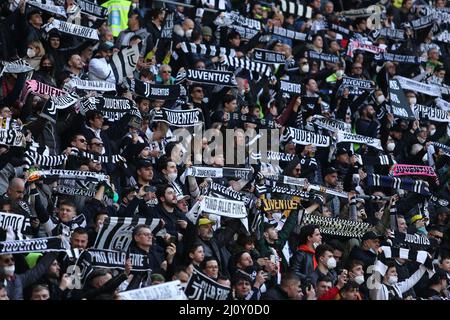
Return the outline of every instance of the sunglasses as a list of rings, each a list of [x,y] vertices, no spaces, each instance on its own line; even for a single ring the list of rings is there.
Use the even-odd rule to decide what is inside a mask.
[[[167,70],[163,70],[162,73],[171,73],[171,71]]]
[[[82,143],[86,143],[87,141],[84,139],[78,139],[78,141]]]

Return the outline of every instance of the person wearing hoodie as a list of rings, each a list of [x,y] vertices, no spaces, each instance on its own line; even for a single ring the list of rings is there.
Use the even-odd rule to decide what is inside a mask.
[[[322,242],[322,238],[318,225],[304,225],[300,231],[299,240],[299,245],[296,251],[291,259],[291,267],[294,272],[299,276],[302,281],[305,281],[310,278],[311,275],[317,267],[317,261],[315,255],[315,250]]]
[[[57,253],[52,252],[45,254],[35,267],[21,274],[16,274],[15,269],[15,260],[12,254],[4,254],[0,255],[0,283],[6,283],[7,296],[12,300],[23,300],[24,289],[37,281],[45,274],[52,263],[57,258]]]

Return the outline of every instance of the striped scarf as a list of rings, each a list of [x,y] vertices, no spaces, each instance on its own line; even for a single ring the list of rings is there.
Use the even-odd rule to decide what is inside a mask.
[[[272,70],[270,65],[258,62],[253,61],[247,58],[245,59],[240,59],[236,57],[231,57],[224,55],[220,57],[224,58],[222,59],[224,60],[220,63],[224,66],[228,66],[233,68],[236,69],[240,68],[245,69],[251,71],[257,72],[267,77],[271,77],[272,75]]]
[[[368,186],[378,186],[388,188],[397,189],[401,189],[418,193],[427,196],[431,195],[429,190],[429,186],[427,182],[422,180],[415,180],[407,178],[402,178],[386,176],[382,176],[377,174],[368,174],[366,179]]]

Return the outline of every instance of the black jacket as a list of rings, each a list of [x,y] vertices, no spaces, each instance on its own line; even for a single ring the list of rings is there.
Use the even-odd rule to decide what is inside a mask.
[[[278,285],[274,286],[276,287],[270,289],[264,293],[261,297],[261,300],[289,300],[289,298],[286,292],[282,290],[282,288]]]
[[[348,259],[349,261],[354,260],[359,260],[363,262],[364,264],[364,270],[366,270],[369,265],[373,265],[376,259],[377,255],[374,253],[368,250],[364,250],[360,247],[355,246],[351,251]]]
[[[304,280],[310,279],[310,275],[314,272],[314,256],[312,253],[303,251],[304,250],[297,250],[291,259],[291,267],[294,272],[300,277],[301,281],[306,281]]]

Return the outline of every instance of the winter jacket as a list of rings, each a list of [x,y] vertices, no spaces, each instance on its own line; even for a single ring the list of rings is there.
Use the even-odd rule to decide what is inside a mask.
[[[316,268],[317,264],[315,257],[315,251],[306,245],[301,245],[295,253],[291,259],[291,267],[294,272],[300,277],[301,281],[304,281],[309,278]]]
[[[8,297],[12,300],[23,300],[23,292],[24,288],[31,285],[41,278],[47,271],[51,264],[57,257],[57,253],[52,252],[45,254],[35,267],[21,274],[15,274],[11,280],[6,280],[6,285],[7,293]]]

